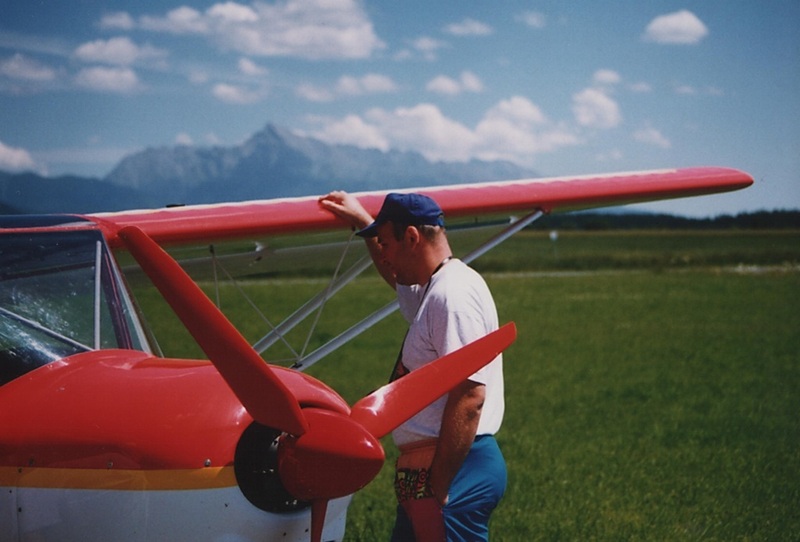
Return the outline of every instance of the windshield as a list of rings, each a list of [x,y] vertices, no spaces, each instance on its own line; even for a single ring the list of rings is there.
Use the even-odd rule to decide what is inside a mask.
[[[105,348],[135,349],[149,351],[142,327],[100,232],[92,230],[76,230],[36,233],[19,233],[0,235],[0,385],[46,363],[81,352]]]

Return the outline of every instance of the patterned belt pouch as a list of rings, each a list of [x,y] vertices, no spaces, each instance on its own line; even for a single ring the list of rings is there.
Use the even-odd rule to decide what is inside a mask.
[[[402,503],[408,500],[432,497],[428,481],[430,469],[437,445],[437,439],[429,439],[405,445],[400,447],[400,455],[396,463],[396,472],[394,485],[398,503]]]

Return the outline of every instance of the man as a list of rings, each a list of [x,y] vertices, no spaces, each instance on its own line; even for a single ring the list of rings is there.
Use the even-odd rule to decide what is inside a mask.
[[[400,450],[394,487],[399,501],[392,541],[488,540],[488,520],[506,489],[505,462],[493,436],[500,428],[504,409],[502,360],[501,356],[394,431],[393,437]],[[388,194],[375,220],[356,198],[348,193],[337,191],[320,198],[320,205],[350,223],[365,240],[377,270],[388,284],[396,290],[401,312],[410,325],[392,378],[397,378],[498,329],[498,318],[492,296],[480,275],[452,255],[445,231],[443,213],[433,199],[417,194]]]

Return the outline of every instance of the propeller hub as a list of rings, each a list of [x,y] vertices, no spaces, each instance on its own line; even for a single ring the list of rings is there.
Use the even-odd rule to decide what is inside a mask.
[[[281,439],[278,451],[278,469],[282,483],[290,493],[299,499],[308,501],[324,499],[333,499],[354,493],[369,483],[379,472],[386,457],[379,441],[359,423],[340,413],[320,409],[309,408],[302,410],[309,429],[302,436],[284,435]]]

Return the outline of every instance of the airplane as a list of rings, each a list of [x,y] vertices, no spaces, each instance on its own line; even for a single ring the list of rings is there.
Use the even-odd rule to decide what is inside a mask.
[[[90,214],[0,217],[0,542],[40,540],[119,540],[342,541],[350,498],[376,476],[386,458],[379,439],[502,352],[517,336],[513,323],[394,382],[384,385],[351,406],[331,388],[302,370],[391,312],[391,307],[382,309],[289,368],[267,363],[259,352],[322,302],[314,299],[253,346],[243,337],[166,249],[173,246],[267,237],[292,233],[343,230],[344,223],[318,206],[318,196]],[[470,261],[547,213],[718,193],[745,188],[754,182],[746,172],[717,166],[679,169],[429,187],[415,190],[435,198],[450,221],[474,217],[524,215],[463,259]],[[205,353],[208,361],[162,358],[127,285],[120,256],[130,253]],[[370,213],[376,214],[388,190],[356,194]],[[367,257],[335,282],[335,292],[370,264]]]

